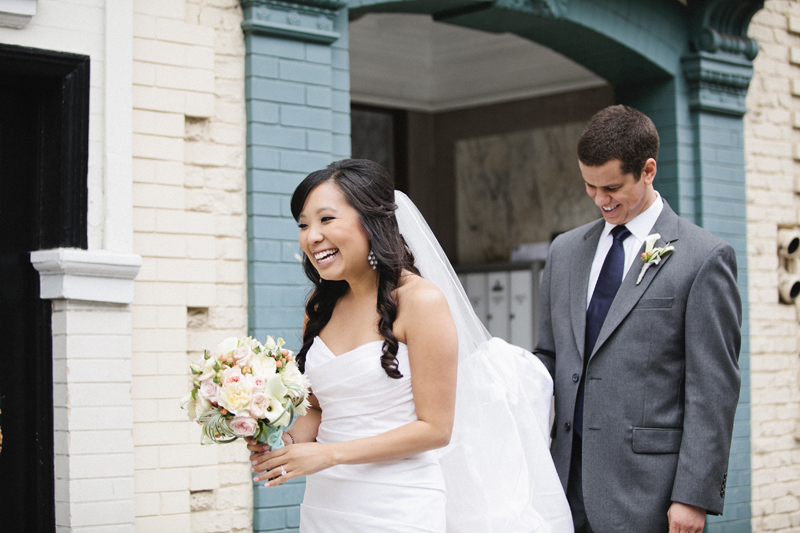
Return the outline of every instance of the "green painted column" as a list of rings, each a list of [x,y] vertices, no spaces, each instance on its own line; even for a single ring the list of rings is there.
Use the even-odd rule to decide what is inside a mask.
[[[758,51],[758,44],[746,35],[751,17],[763,6],[763,0],[709,0],[690,3],[691,52],[682,57],[684,78],[688,88],[688,106],[690,114],[693,140],[693,173],[686,192],[694,198],[694,218],[696,223],[732,243],[736,251],[739,270],[738,280],[743,306],[742,347],[739,363],[743,375],[739,404],[736,415],[727,482],[724,516],[708,518],[708,532],[747,533],[751,531],[750,369],[748,275],[746,241],[746,200],[743,117],[746,111],[745,97],[753,74],[752,62]]]
[[[294,0],[290,2],[266,0],[242,0],[246,48],[247,164],[248,300],[249,333],[263,341],[266,335],[282,336],[293,351],[300,348],[304,304],[311,287],[298,261],[298,229],[290,211],[290,198],[297,184],[308,174],[350,154],[350,125],[349,66],[347,38],[348,20],[344,3],[336,0]],[[254,486],[253,532],[295,533],[299,525],[299,506],[305,490],[304,477],[273,488]]]

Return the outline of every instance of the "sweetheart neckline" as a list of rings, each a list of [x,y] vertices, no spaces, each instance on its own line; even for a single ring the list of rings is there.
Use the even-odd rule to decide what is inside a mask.
[[[362,344],[354,348],[337,355],[333,352],[321,338],[318,334],[315,338],[315,340],[318,340],[327,351],[336,358],[349,354],[358,350],[366,346],[380,342],[382,343],[385,341],[383,339],[371,341]],[[398,341],[398,345],[408,346],[405,343]]]

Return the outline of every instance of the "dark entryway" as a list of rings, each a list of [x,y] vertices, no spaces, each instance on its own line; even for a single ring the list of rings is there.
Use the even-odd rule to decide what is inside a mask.
[[[3,496],[2,524],[5,531],[50,532],[55,531],[55,497],[51,306],[50,301],[39,299],[39,276],[31,264],[29,254],[34,250],[61,247],[86,248],[86,182],[88,151],[88,117],[89,57],[0,45],[0,337],[3,343],[0,358],[3,377],[0,381],[0,430],[3,434],[0,455],[0,492]]]

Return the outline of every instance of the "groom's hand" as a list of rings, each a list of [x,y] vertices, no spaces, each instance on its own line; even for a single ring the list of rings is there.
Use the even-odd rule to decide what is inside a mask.
[[[706,510],[698,507],[677,502],[673,502],[669,509],[667,514],[669,523],[669,533],[702,533],[705,524]]]

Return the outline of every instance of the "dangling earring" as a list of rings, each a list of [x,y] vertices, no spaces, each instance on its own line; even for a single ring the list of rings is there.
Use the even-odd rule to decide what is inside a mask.
[[[371,249],[368,255],[368,260],[373,270],[377,270],[376,269],[378,262],[372,250]]]

